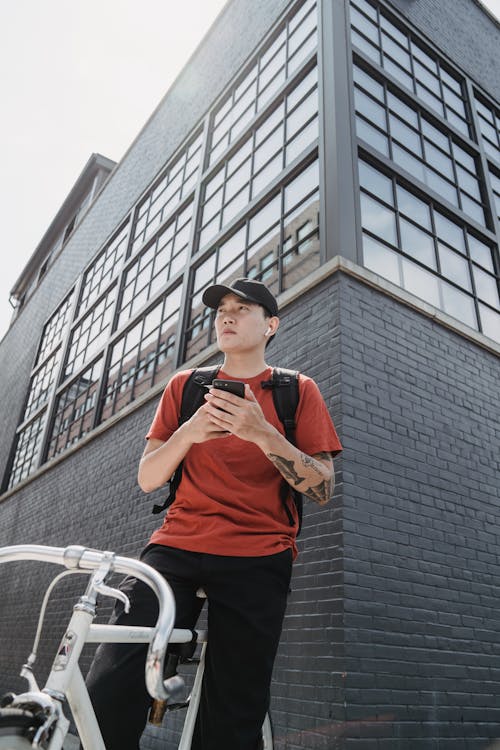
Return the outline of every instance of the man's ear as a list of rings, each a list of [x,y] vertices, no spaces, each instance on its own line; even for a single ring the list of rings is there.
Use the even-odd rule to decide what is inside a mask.
[[[268,319],[268,327],[264,335],[267,337],[275,334],[279,326],[279,318],[275,316],[274,316]]]

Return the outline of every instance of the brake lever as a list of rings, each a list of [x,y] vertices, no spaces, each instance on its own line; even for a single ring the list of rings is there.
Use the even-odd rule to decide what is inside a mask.
[[[127,595],[121,591],[117,589],[110,587],[101,581],[93,584],[96,591],[101,594],[118,600],[122,602],[124,606],[125,613],[129,613],[130,609],[130,601]]]

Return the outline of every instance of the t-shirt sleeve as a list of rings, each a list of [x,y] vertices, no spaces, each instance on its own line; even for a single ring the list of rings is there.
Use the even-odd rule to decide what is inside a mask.
[[[302,451],[310,455],[322,452],[328,452],[335,456],[343,450],[331,417],[317,385],[312,379],[305,376],[299,375],[299,402],[296,415],[296,445]]]
[[[146,439],[158,439],[166,442],[178,428],[183,387],[192,371],[182,371],[173,376],[167,385],[158,404],[154,418],[149,430],[146,435]]]

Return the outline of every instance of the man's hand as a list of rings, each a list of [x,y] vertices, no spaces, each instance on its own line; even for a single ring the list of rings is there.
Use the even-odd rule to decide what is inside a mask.
[[[208,410],[208,404],[203,404],[195,413],[181,428],[186,434],[192,443],[202,443],[209,440],[226,437],[230,434],[227,429],[223,429],[215,424]]]
[[[205,396],[207,403],[201,408],[205,409],[213,426],[219,430],[223,430],[240,438],[247,441],[257,443],[267,434],[274,429],[267,421],[259,404],[249,385],[245,384],[245,399],[223,390],[212,388]]]

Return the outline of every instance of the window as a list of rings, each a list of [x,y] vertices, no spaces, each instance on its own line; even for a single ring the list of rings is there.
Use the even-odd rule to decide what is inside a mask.
[[[273,293],[277,294],[291,286],[319,265],[319,179],[318,162],[314,161],[286,183],[261,207],[248,216],[243,225],[238,227],[230,236],[213,249],[194,271],[191,294],[189,323],[187,334],[186,359],[205,348],[212,340],[211,311],[202,304],[202,296],[205,288],[214,283],[229,283],[238,277],[247,275],[261,280],[265,277],[266,283]]]
[[[73,330],[71,336],[71,340],[64,370],[64,378],[68,377],[90,360],[105,344],[110,335],[113,309],[116,295],[116,284],[87,314]]]
[[[421,42],[415,40],[406,30],[402,30],[391,21],[385,11],[372,5],[366,0],[351,0],[351,34],[353,45],[394,78],[401,85],[408,89],[437,114],[447,120],[449,124],[465,135],[471,136],[462,83],[433,53],[427,52]]]
[[[317,68],[313,67],[289,94],[283,97],[263,123],[253,129],[241,147],[223,162],[220,169],[205,183],[199,246],[204,247],[225,226],[248,206],[249,202],[263,190],[310,145],[318,138],[318,113]]]
[[[475,106],[478,117],[480,132],[484,148],[489,158],[491,158],[500,164],[500,112],[492,105],[487,103],[476,93],[475,100]]]
[[[479,330],[500,342],[500,312],[499,279],[494,259],[499,250],[490,242],[479,236],[464,223],[445,215],[429,198],[418,196],[395,178],[386,175],[367,162],[359,160],[364,265],[473,328]]]
[[[40,364],[54,349],[60,345],[66,331],[70,315],[73,296],[73,291],[68,296],[46,323],[44,327],[37,355],[37,364]]]
[[[29,418],[43,404],[48,400],[55,382],[61,357],[61,350],[59,347],[35,372],[31,379],[28,395],[28,399],[24,414],[23,421]]]
[[[75,380],[63,390],[57,398],[54,421],[49,443],[47,459],[52,458],[77,441],[92,429],[93,425],[99,380],[102,368],[102,357],[79,374]]]
[[[106,420],[169,374],[175,367],[174,356],[181,299],[182,286],[178,286],[158,302],[149,312],[145,314],[124,334],[112,345],[109,365],[105,380],[105,386],[101,421]]]
[[[84,274],[79,306],[78,311],[78,316],[84,313],[96,300],[104,289],[121,270],[121,262],[124,257],[126,249],[128,230],[126,225],[118,234],[105,248],[92,263]]]
[[[267,49],[260,54],[256,62],[243,80],[235,86],[214,113],[211,137],[210,164],[214,163],[239,134],[244,131],[256,113],[260,112],[273,98],[285,82],[303,65],[305,61],[317,48],[317,10],[315,0],[307,0],[288,21],[282,30]]]
[[[37,468],[46,416],[45,411],[35,419],[18,433],[16,440],[16,448],[8,485],[9,490],[27,477]]]
[[[189,203],[187,207],[173,217],[167,226],[158,236],[137,258],[127,269],[124,274],[122,291],[118,314],[118,328],[122,327],[128,321],[150,300],[160,293],[174,276],[184,269],[188,260],[188,248],[191,232],[191,227],[193,212],[193,204]]]
[[[354,65],[356,124],[358,136],[429,187],[433,191],[470,216],[479,223],[485,225],[485,212],[480,186],[480,169],[475,156],[457,139],[437,127],[421,109],[409,104],[391,91],[388,86],[377,81],[358,65]]]
[[[137,252],[171,214],[182,200],[192,191],[197,182],[202,150],[202,134],[200,133],[190,145],[169,166],[164,174],[139,205],[137,209],[133,232],[132,253]]]

